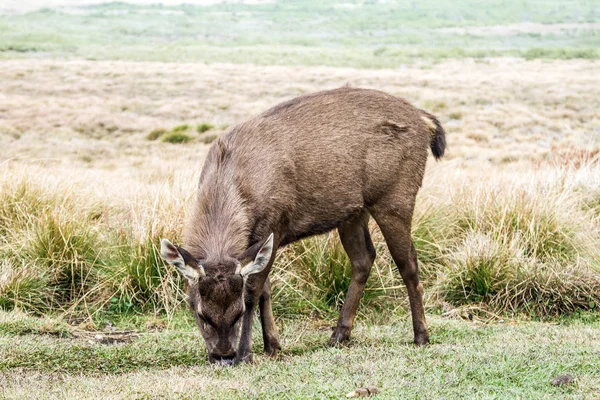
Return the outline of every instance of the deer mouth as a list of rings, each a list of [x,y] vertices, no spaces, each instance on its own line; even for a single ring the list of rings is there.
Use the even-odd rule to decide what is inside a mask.
[[[227,366],[231,366],[234,364],[235,354],[230,354],[232,355],[212,355],[211,359],[211,363],[212,362],[219,365]]]

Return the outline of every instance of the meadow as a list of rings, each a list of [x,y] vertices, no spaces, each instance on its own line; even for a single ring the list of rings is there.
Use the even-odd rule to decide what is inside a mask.
[[[587,0],[572,0],[567,4],[561,0],[495,1],[483,3],[476,0],[463,0],[456,2],[429,0],[413,2],[369,1],[240,1],[236,2],[198,1],[209,4],[202,6],[187,4],[153,4],[85,1],[80,4],[62,0],[54,3],[66,5],[61,8],[43,8],[44,2],[30,0],[7,5],[5,15],[0,16],[0,58],[30,58],[47,57],[149,61],[249,63],[263,65],[322,65],[368,68],[395,67],[399,64],[467,57],[516,56],[531,59],[599,59],[598,34],[600,30],[597,5]],[[28,3],[38,4],[38,9],[27,7]]]
[[[589,2],[575,2],[567,8],[556,2],[537,3],[493,2],[486,9],[463,0],[454,6],[428,2],[410,6],[381,2],[323,4],[311,2],[155,6],[112,3],[23,12],[5,11],[0,21],[0,397],[27,398],[34,391],[50,398],[242,398],[340,398],[356,387],[375,384],[381,391],[377,398],[594,398],[600,390],[600,148],[600,113],[597,9]],[[276,361],[263,357],[258,319],[254,329],[256,365],[226,368],[207,365],[205,348],[186,307],[184,280],[160,259],[158,243],[163,236],[178,243],[202,164],[211,143],[229,127],[277,103],[305,93],[349,84],[387,91],[437,115],[447,131],[449,148],[442,162],[430,161],[413,220],[413,237],[419,258],[432,346],[413,348],[406,292],[376,225],[370,226],[378,255],[362,301],[351,345],[330,350],[325,344],[349,283],[349,263],[335,233],[308,239],[281,250],[272,273],[274,308],[284,349]],[[574,384],[552,387],[550,379],[565,372],[575,376]]]

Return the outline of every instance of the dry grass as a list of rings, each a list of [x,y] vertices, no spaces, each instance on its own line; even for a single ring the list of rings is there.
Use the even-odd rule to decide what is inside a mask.
[[[449,134],[450,147],[448,157],[460,159],[471,165],[490,162],[495,163],[507,155],[543,161],[559,149],[597,147],[600,98],[597,94],[596,61],[528,61],[507,58],[480,62],[469,60],[443,62],[435,65],[409,66],[393,70],[363,70],[320,67],[262,67],[258,66],[108,62],[18,60],[1,62],[0,79],[3,83],[0,126],[1,160],[18,159],[27,164],[38,163],[70,165],[81,162],[81,155],[89,155],[93,160],[84,168],[132,170],[136,163],[144,163],[133,170],[149,167],[148,160],[164,161],[178,159],[178,168],[198,168],[204,148],[200,145],[168,152],[160,144],[139,140],[154,129],[172,127],[183,124],[196,126],[210,120],[215,126],[230,125],[258,113],[280,101],[305,93],[349,84],[380,89],[405,98],[419,106],[445,104],[438,112]],[[489,139],[477,142],[467,136]]]
[[[217,127],[235,123],[295,95],[346,84],[376,88],[402,96],[420,106],[436,109],[448,132],[449,150],[446,162],[430,164],[415,216],[414,234],[430,309],[448,301],[456,305],[477,304],[499,312],[522,312],[540,317],[581,309],[594,309],[600,300],[598,268],[600,189],[597,155],[600,100],[594,90],[594,61],[542,62],[501,59],[487,62],[455,61],[428,66],[376,71],[317,67],[273,67],[109,62],[3,61],[0,76],[3,86],[0,127],[0,252],[2,256],[0,290],[3,308],[20,308],[40,312],[50,309],[81,313],[140,310],[173,313],[182,303],[181,280],[157,258],[157,242],[162,235],[177,242],[202,161],[208,148],[203,137],[215,138],[222,130],[203,134],[190,143],[176,146],[146,139],[147,133],[162,127],[197,127],[211,120]],[[283,252],[273,275],[279,314],[328,313],[341,303],[349,279],[347,260],[334,235],[296,244]],[[373,228],[379,255],[365,297],[363,310],[404,310],[406,295],[377,230]]]

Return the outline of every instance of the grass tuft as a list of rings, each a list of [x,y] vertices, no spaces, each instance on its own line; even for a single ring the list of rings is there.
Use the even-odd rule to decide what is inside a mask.
[[[477,305],[496,313],[521,314],[537,318],[554,318],[560,315],[596,309],[600,303],[598,196],[594,183],[598,166],[575,170],[558,168],[477,181],[464,186],[460,175],[439,186],[425,186],[420,194],[413,220],[412,233],[420,264],[420,278],[424,281],[427,307],[435,309],[442,301],[457,306]],[[41,313],[55,311],[98,316],[145,312],[171,315],[183,307],[185,296],[182,278],[159,257],[159,241],[164,236],[176,241],[182,229],[184,209],[169,186],[126,205],[122,202],[110,203],[106,198],[77,194],[84,187],[72,182],[49,183],[35,176],[16,178],[6,175],[0,182],[0,307]],[[350,264],[336,233],[302,240],[281,250],[272,274],[276,313],[291,315],[318,315],[334,318],[344,299],[350,280]],[[407,310],[406,291],[379,231],[372,221],[371,230],[377,255],[359,311],[363,317],[374,318]]]
[[[193,138],[193,137],[185,133],[181,133],[180,131],[173,131],[169,133],[168,133],[163,136],[162,137],[162,142],[175,144],[179,144],[186,143],[194,139]]]
[[[89,292],[96,282],[96,274],[100,261],[97,247],[98,238],[92,229],[93,225],[82,219],[70,219],[66,213],[58,216],[54,215],[42,217],[35,228],[34,233],[27,246],[27,256],[32,264],[39,266],[39,271],[48,275],[48,283],[52,292],[51,303],[59,308],[61,304],[72,303]]]
[[[203,124],[199,124],[196,129],[198,133],[203,133],[208,131],[214,128],[214,125],[206,123],[201,123]]]
[[[185,132],[189,130],[190,130],[190,126],[187,124],[184,124],[176,126],[172,129],[172,132],[177,133]]]
[[[146,137],[147,140],[153,141],[158,139],[168,133],[167,129],[159,128],[151,131]]]

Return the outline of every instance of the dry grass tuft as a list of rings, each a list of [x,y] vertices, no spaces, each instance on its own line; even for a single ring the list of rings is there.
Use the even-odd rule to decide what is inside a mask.
[[[482,180],[466,169],[447,177],[449,169],[433,168],[419,197],[413,224],[413,237],[418,254],[429,307],[445,302],[456,306],[478,304],[496,313],[519,313],[539,317],[552,317],[581,310],[596,309],[600,303],[600,276],[598,269],[600,242],[597,207],[599,166],[591,165],[579,169],[552,167],[537,171],[529,171],[517,168]],[[148,311],[171,314],[182,306],[185,298],[182,278],[160,259],[159,238],[178,239],[183,225],[187,196],[183,191],[191,177],[187,174],[153,179],[149,182],[167,182],[160,186],[139,182],[124,192],[119,184],[111,189],[119,192],[120,197],[93,196],[85,180],[65,176],[50,180],[39,174],[17,175],[5,174],[1,182],[0,235],[2,309],[18,308],[38,313],[55,310],[78,314]],[[283,249],[274,268],[273,283],[278,313],[332,316],[342,303],[350,281],[350,264],[336,234],[307,239]],[[406,304],[404,288],[379,232],[374,223],[371,230],[378,254],[363,300],[362,315],[379,310],[401,310]],[[442,185],[436,180],[442,174],[446,177]]]

